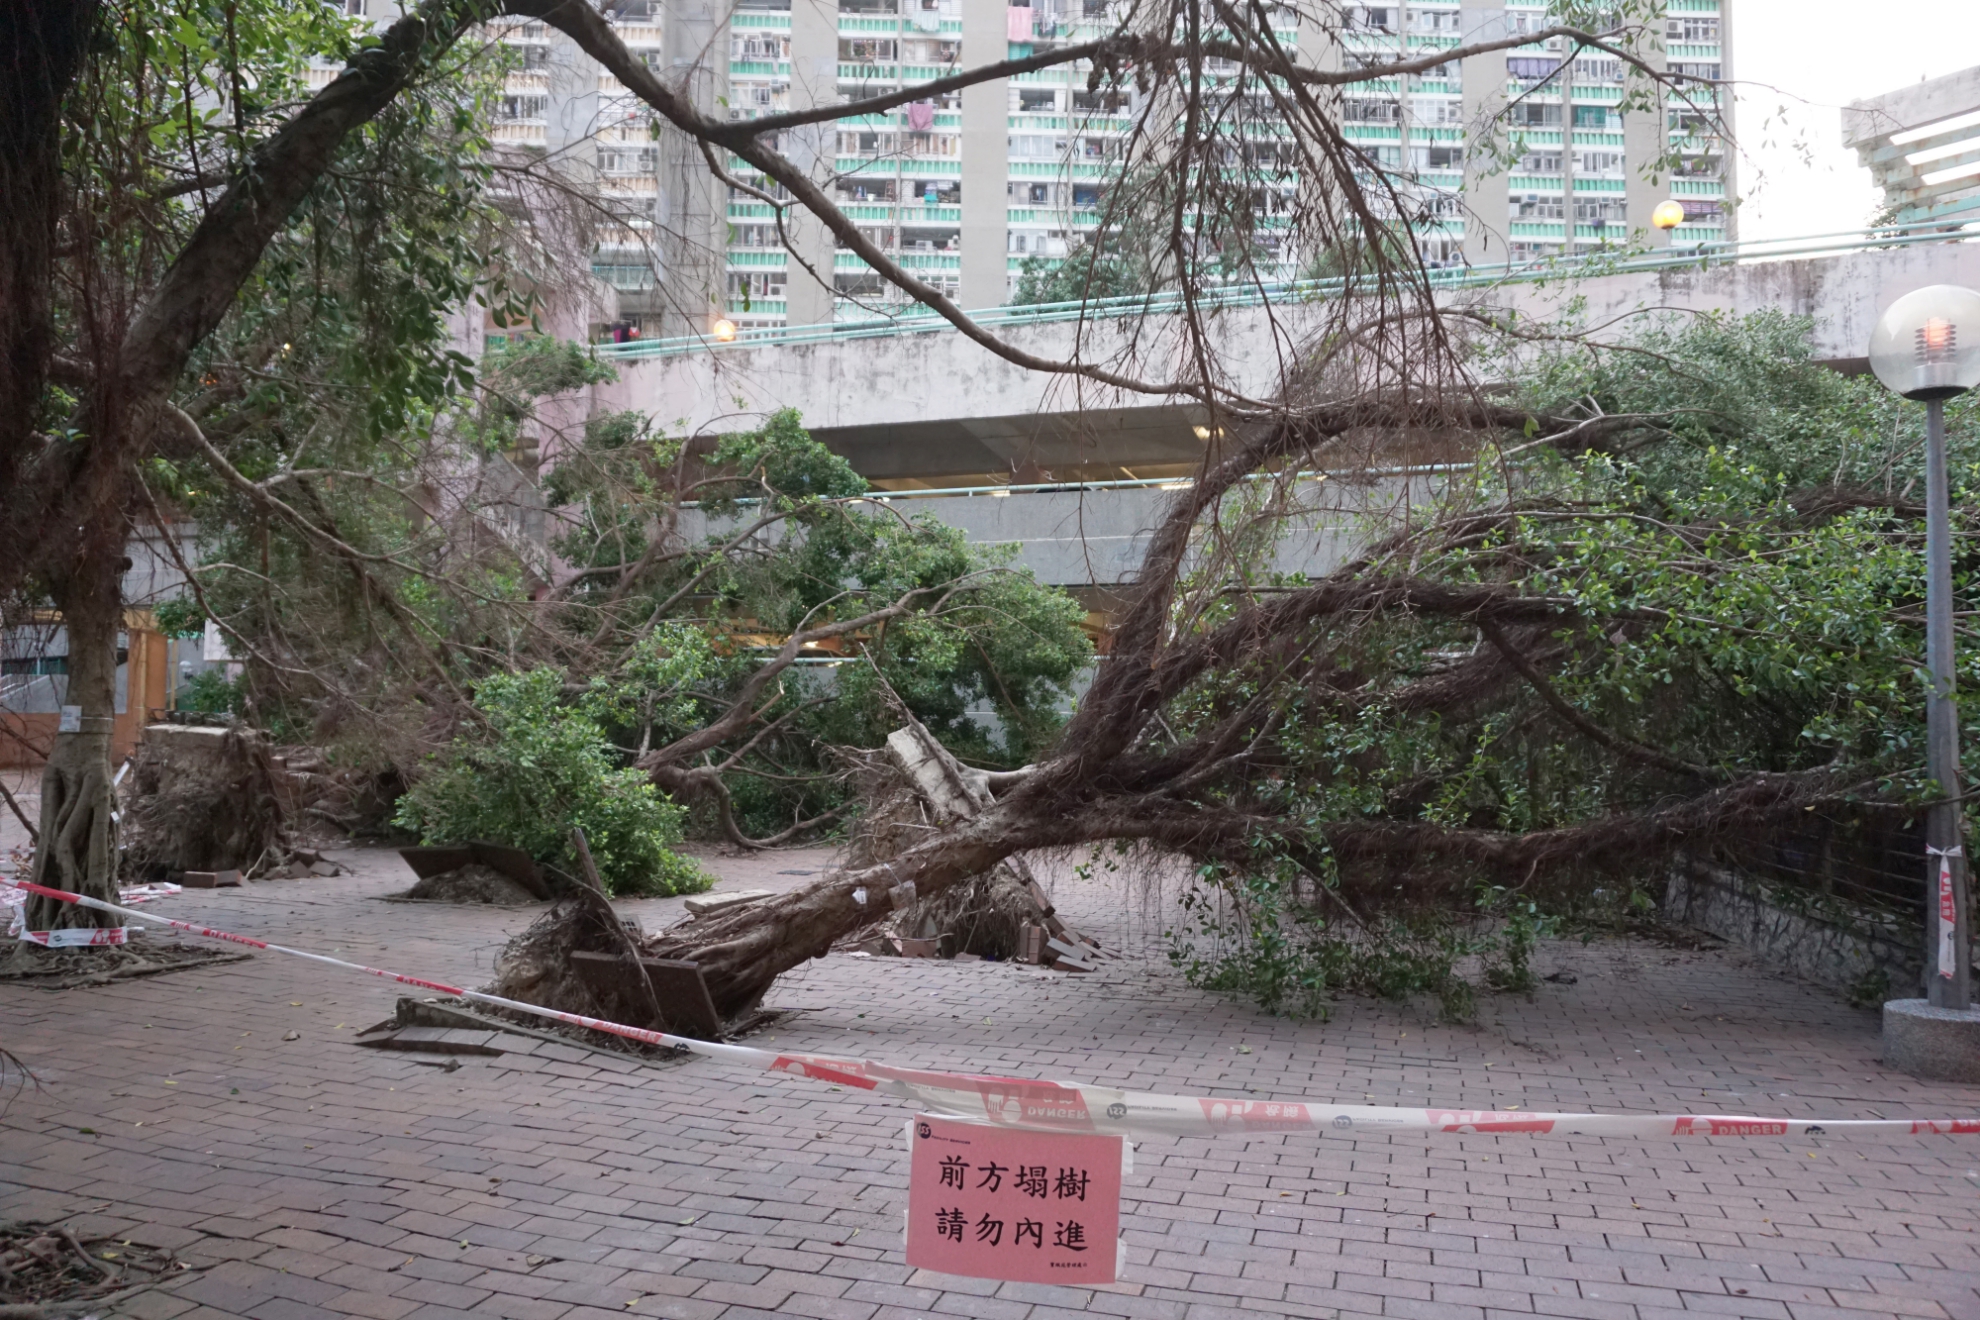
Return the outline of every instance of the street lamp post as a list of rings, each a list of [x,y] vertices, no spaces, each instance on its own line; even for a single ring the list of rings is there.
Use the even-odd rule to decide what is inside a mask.
[[[1902,1066],[1923,1060],[1923,1075],[1949,1076],[1945,1063],[1932,1061],[1958,1043],[1953,1053],[1971,1055],[1961,1067],[1980,1071],[1980,1038],[1960,1025],[1972,1016],[1968,916],[1968,869],[1964,853],[1955,676],[1948,477],[1943,408],[1945,401],[1980,385],[1980,293],[1953,285],[1922,288],[1898,300],[1881,317],[1871,338],[1870,361],[1877,378],[1898,395],[1927,403],[1927,768],[1937,787],[1927,812],[1926,999],[1922,1002],[1935,1012],[1924,1016],[1956,1034],[1935,1036],[1923,1055],[1901,1040],[1894,1050],[1894,1016],[1917,1015],[1900,1007],[1920,1001],[1898,1001],[1886,1006],[1886,1060]],[[1916,1031],[1916,1023],[1897,1023],[1896,1036]]]

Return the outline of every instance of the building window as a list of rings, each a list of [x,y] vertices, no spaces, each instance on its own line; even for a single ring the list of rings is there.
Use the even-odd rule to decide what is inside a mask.
[[[67,655],[57,656],[37,656],[0,659],[0,675],[25,676],[41,676],[66,675],[69,671],[69,659]]]
[[[1716,17],[1687,17],[1668,19],[1667,36],[1671,42],[1696,43],[1717,43],[1720,39],[1720,20]]]

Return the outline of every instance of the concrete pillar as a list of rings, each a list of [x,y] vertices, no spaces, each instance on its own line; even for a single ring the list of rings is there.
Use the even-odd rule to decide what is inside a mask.
[[[1496,121],[1506,106],[1507,56],[1504,50],[1471,57],[1461,67],[1463,120],[1467,134],[1464,162],[1465,225],[1464,256],[1469,265],[1498,265],[1509,261],[1509,169],[1491,156],[1486,147]],[[1507,32],[1504,7],[1495,0],[1461,0],[1461,38],[1467,44],[1502,39]]]
[[[1721,175],[1725,205],[1724,236],[1727,241],[1738,241],[1737,201],[1737,154],[1729,145],[1737,140],[1736,101],[1730,90],[1722,89],[1719,110],[1727,132],[1726,146],[1721,153]],[[1721,0],[1720,28],[1721,78],[1727,81],[1735,78],[1732,19],[1738,0]]]
[[[1008,300],[1009,85],[1003,78],[965,88],[961,98],[961,140],[960,305],[968,310],[1001,306]],[[961,67],[966,69],[1002,61],[1008,54],[1007,0],[962,0]]]
[[[1650,221],[1656,205],[1673,194],[1669,170],[1658,169],[1654,184],[1644,166],[1663,154],[1667,140],[1667,115],[1661,100],[1655,111],[1631,111],[1624,114],[1624,147],[1627,176],[1625,199],[1629,232],[1634,240],[1647,243],[1651,248],[1665,248],[1671,244],[1671,232],[1657,229]],[[1659,6],[1653,21],[1657,29],[1653,39],[1638,43],[1635,53],[1660,70],[1666,66],[1665,43],[1661,29],[1664,21],[1663,6]]]
[[[658,144],[655,245],[660,257],[663,334],[706,334],[721,314],[726,300],[727,187],[712,176],[698,145],[685,134],[665,128]],[[662,77],[698,110],[719,117],[725,116],[729,89],[730,34],[726,6],[717,0],[669,0],[661,17],[664,68]]]
[[[597,164],[594,139],[599,127],[599,65],[566,36],[552,29],[547,55],[546,146],[550,159],[559,167],[582,179],[595,179]]]
[[[567,37],[550,28],[546,60],[545,140],[548,164],[578,196],[595,196],[600,188],[597,141],[601,126],[600,66]],[[574,224],[568,208],[553,207],[537,217],[562,266],[571,274],[567,285],[551,303],[548,324],[553,334],[580,340],[586,339],[591,324],[614,320],[620,312],[620,298],[614,288],[592,279],[590,237]],[[526,464],[534,458],[525,451]]]
[[[838,0],[792,0],[790,108],[796,110],[838,103]],[[796,249],[786,265],[786,323],[791,326],[829,324],[834,317],[831,286],[836,241],[822,223],[797,207],[787,212],[787,229]],[[823,181],[831,169],[836,155],[837,128],[827,123],[790,130],[782,134],[781,151],[816,181]],[[805,270],[798,257],[817,272],[817,277]]]
[[[1302,66],[1325,72],[1339,72],[1345,65],[1344,50],[1338,27],[1339,13],[1331,7],[1311,7],[1298,10],[1297,59]],[[1324,238],[1315,224],[1307,233],[1294,236],[1303,245],[1295,259],[1296,272],[1302,276],[1318,268],[1324,255],[1321,249]],[[1343,98],[1340,85],[1312,86],[1308,92],[1322,115],[1337,123],[1341,122]],[[1316,206],[1320,191],[1308,183],[1301,207]]]

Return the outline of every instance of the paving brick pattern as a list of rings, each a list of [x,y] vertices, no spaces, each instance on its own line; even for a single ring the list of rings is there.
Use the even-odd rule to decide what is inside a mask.
[[[0,1096],[0,1216],[50,1218],[173,1248],[202,1269],[121,1309],[129,1317],[584,1320],[588,1317],[1051,1320],[1077,1313],[1159,1320],[1251,1317],[1649,1320],[1702,1314],[1784,1320],[1980,1316],[1980,1139],[1603,1141],[1539,1136],[1271,1136],[1145,1140],[1125,1197],[1126,1282],[1105,1290],[1002,1284],[911,1272],[901,1261],[905,1111],[893,1103],[795,1078],[770,1078],[699,1060],[645,1066],[562,1045],[445,1061],[355,1048],[353,1034],[390,1014],[397,988],[270,954],[251,961],[74,993],[0,986],[0,1037],[41,1079]],[[1138,954],[1085,977],[999,965],[826,957],[779,984],[771,1002],[799,1009],[760,1043],[1187,1093],[1443,1106],[1897,1116],[1980,1113],[1980,1090],[1918,1084],[1879,1066],[1875,1015],[1758,973],[1734,953],[1681,953],[1632,942],[1548,947],[1540,968],[1579,974],[1526,999],[1485,997],[1475,1026],[1441,1026],[1426,1009],[1347,1001],[1325,1023],[1280,1021],[1185,986],[1160,957],[1160,906],[1119,875],[1056,883],[1058,905],[1083,929]],[[356,875],[184,895],[169,907],[218,926],[475,984],[532,911],[411,906],[374,901],[411,880],[391,854],[361,853]],[[735,888],[800,884],[823,853],[712,862]],[[680,914],[675,901],[625,904],[651,928]]]

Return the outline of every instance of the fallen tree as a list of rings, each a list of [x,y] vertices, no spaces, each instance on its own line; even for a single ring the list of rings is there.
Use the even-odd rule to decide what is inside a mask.
[[[141,521],[171,525],[197,490],[218,480],[244,505],[255,555],[237,569],[262,576],[270,526],[282,525],[347,586],[376,665],[419,674],[403,705],[459,721],[504,621],[483,607],[528,595],[515,580],[479,580],[460,596],[489,627],[446,636],[427,591],[401,592],[394,575],[427,571],[396,535],[343,526],[317,491],[375,482],[417,505],[421,487],[378,457],[452,402],[474,372],[449,345],[444,319],[456,307],[493,306],[525,323],[532,310],[497,268],[514,253],[480,197],[489,167],[471,107],[494,90],[464,36],[500,19],[541,20],[572,40],[653,112],[652,127],[698,146],[717,179],[770,205],[782,240],[801,216],[993,354],[1089,388],[1193,400],[1215,414],[1256,419],[1278,411],[1230,387],[1215,327],[1197,313],[1196,289],[1283,278],[1282,235],[1298,261],[1361,280],[1388,310],[1430,308],[1430,280],[1397,226],[1413,210],[1414,176],[1358,148],[1341,126],[1337,92],[1542,39],[1618,58],[1629,70],[1622,107],[1659,114],[1665,89],[1684,97],[1684,82],[1638,52],[1662,16],[1639,0],[1584,11],[1600,30],[1566,24],[1356,67],[1316,68],[1282,42],[1283,9],[1146,0],[1117,10],[1104,37],[962,69],[902,91],[749,119],[701,107],[637,57],[594,7],[571,0],[427,0],[374,31],[326,7],[258,2],[192,9],[144,0],[26,0],[0,21],[17,57],[0,64],[0,201],[11,223],[0,287],[0,602],[60,610],[70,643],[66,698],[82,725],[58,736],[43,783],[37,880],[107,898],[118,857],[108,758],[125,553]],[[819,127],[1036,71],[1084,62],[1091,90],[1134,102],[1121,175],[1144,183],[1110,191],[1108,204],[1165,212],[1163,278],[1189,294],[1179,328],[1107,362],[1033,355],[986,328],[872,240],[795,159]],[[363,463],[310,465],[324,437],[283,428],[320,412],[347,419],[372,445]],[[1434,317],[1372,334],[1420,365],[1440,359],[1445,331]],[[1315,0],[1298,21],[1324,43],[1353,22],[1348,6]],[[95,921],[89,911],[36,900],[28,919],[39,928]],[[696,765],[655,766],[688,790],[722,796]],[[1293,218],[1260,244],[1256,216],[1266,198]],[[308,667],[264,649],[250,663],[303,680]],[[1509,108],[1479,132],[1479,149],[1500,149]],[[1257,152],[1258,117],[1269,105],[1278,147]],[[336,340],[336,354],[305,353],[305,335]],[[326,85],[311,78],[317,59],[344,65]],[[347,710],[363,709],[362,691],[336,693]]]
[[[1389,913],[1415,905],[1469,906],[1476,891],[1586,891],[1606,877],[1640,875],[1676,849],[1798,828],[1812,817],[1902,821],[1931,793],[1918,758],[1919,522],[1907,494],[1919,460],[1904,417],[1867,389],[1808,364],[1799,326],[1765,321],[1650,336],[1616,358],[1550,360],[1498,402],[1316,405],[1246,434],[1173,503],[1154,535],[1112,645],[1064,733],[1028,773],[1006,779],[984,809],[881,861],[853,864],[781,897],[707,917],[643,940],[646,955],[695,962],[722,1013],[746,1012],[778,976],[888,912],[906,911],[1030,852],[1129,842],[1189,857],[1230,894],[1248,893],[1250,926],[1378,938]],[[1314,464],[1345,435],[1429,431],[1472,437],[1482,460],[1403,526],[1327,576],[1304,582],[1241,570],[1284,507],[1245,493],[1253,478]],[[1969,413],[1955,421],[1955,448],[1974,445]]]

